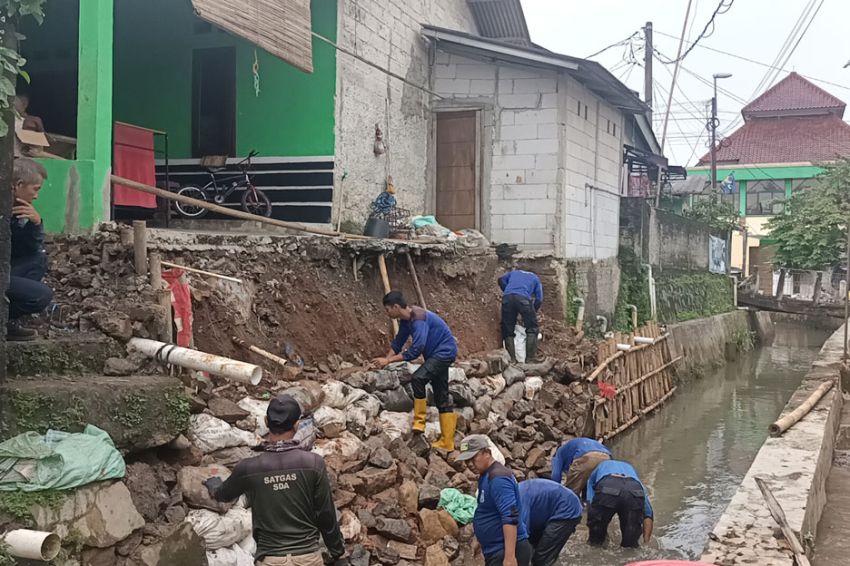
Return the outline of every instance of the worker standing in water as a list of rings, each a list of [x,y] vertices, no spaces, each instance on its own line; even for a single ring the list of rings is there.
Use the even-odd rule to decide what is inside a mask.
[[[567,475],[565,485],[577,495],[581,497],[589,478],[599,463],[611,458],[611,451],[601,443],[591,438],[578,437],[564,443],[556,452],[552,461],[552,480],[561,483],[565,471]]]
[[[435,404],[439,412],[441,436],[432,446],[450,451],[454,451],[454,438],[456,427],[456,415],[453,410],[453,404],[449,389],[449,370],[457,356],[457,343],[448,325],[436,314],[420,307],[409,305],[400,291],[392,291],[383,298],[383,304],[389,317],[400,321],[398,333],[392,343],[390,351],[384,356],[373,360],[376,365],[383,367],[391,363],[402,361],[412,362],[422,355],[424,362],[411,377],[414,396],[414,414],[412,427],[414,432],[421,433],[425,431],[427,406],[426,385],[431,383]],[[411,345],[405,350],[406,341],[412,338]]]
[[[557,561],[562,550],[580,522],[583,511],[582,503],[572,490],[548,479],[529,479],[519,483],[519,490],[522,512],[521,520],[525,524],[533,550],[531,566],[553,566]]]
[[[635,469],[626,462],[614,460],[600,462],[591,475],[587,485],[587,498],[589,502],[587,510],[587,524],[589,532],[588,542],[592,545],[602,545],[607,537],[608,526],[614,515],[618,514],[622,538],[621,547],[638,547],[642,531],[645,545],[650,542],[653,529],[654,515],[645,487],[641,482]]]
[[[501,325],[503,342],[513,362],[517,361],[514,341],[517,318],[521,316],[526,332],[526,362],[531,363],[538,361],[537,357],[539,326],[537,312],[542,305],[543,297],[543,289],[540,279],[535,273],[518,269],[514,269],[499,278],[498,282],[503,294],[501,313]]]

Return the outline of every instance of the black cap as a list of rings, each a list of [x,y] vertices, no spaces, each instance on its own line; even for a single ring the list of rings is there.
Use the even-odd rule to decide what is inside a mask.
[[[271,427],[284,431],[288,431],[292,429],[297,421],[301,418],[301,409],[297,401],[290,395],[283,394],[272,399],[269,404],[267,411],[267,417]]]

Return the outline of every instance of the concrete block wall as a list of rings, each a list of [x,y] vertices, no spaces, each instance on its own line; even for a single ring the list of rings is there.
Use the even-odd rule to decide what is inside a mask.
[[[426,92],[392,77],[338,50],[337,55],[337,80],[334,221],[342,208],[343,219],[362,224],[368,215],[369,205],[384,188],[387,175],[393,175],[399,205],[419,214],[425,213],[430,182],[428,163],[428,143],[431,120],[431,97]],[[421,24],[426,23],[472,33],[477,33],[472,16],[465,2],[457,0],[428,0],[417,2],[402,0],[338,0],[338,45],[422,87],[429,89],[428,48],[421,36]],[[383,130],[388,153],[381,156],[373,155],[375,123]],[[344,170],[348,174],[341,188],[340,180]]]
[[[488,135],[483,144],[489,167],[482,166],[482,228],[492,241],[519,244],[524,250],[556,252],[558,228],[558,197],[562,176],[559,167],[561,131],[559,120],[559,78],[557,72],[503,64],[496,64],[438,51],[433,71],[434,90],[443,98],[434,108],[449,110],[454,107],[481,107],[484,128]]]

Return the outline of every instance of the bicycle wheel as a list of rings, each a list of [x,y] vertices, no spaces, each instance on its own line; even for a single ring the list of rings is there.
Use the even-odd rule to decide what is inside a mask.
[[[242,209],[246,212],[257,215],[266,217],[270,217],[272,212],[272,206],[270,200],[266,194],[259,189],[248,187],[244,191],[241,203]]]
[[[209,211],[199,206],[183,203],[175,200],[174,205],[180,215],[187,218],[201,218]],[[188,185],[180,188],[177,194],[183,196],[206,202],[208,201],[206,194],[199,186]]]

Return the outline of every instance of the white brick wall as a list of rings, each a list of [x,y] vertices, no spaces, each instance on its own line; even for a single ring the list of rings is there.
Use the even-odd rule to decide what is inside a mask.
[[[386,176],[391,174],[398,189],[397,197],[401,206],[411,209],[414,214],[424,214],[429,190],[428,163],[428,142],[432,115],[430,95],[338,51],[337,64],[335,219],[340,207],[340,198],[344,199],[342,218],[362,224],[366,219],[369,203],[384,189]],[[466,2],[458,0],[431,0],[420,2],[405,0],[338,0],[338,42],[340,46],[425,88],[429,88],[430,73],[427,47],[421,36],[421,23],[427,23],[471,33],[477,32]],[[495,85],[495,79],[485,65],[476,70],[463,68],[465,75],[450,87],[468,93],[474,89],[482,90]],[[391,171],[387,166],[387,155],[376,157],[373,152],[375,123],[381,126],[390,154]],[[456,68],[446,68],[442,80],[455,80]],[[340,178],[344,170],[349,174],[341,191]],[[448,61],[448,55],[438,52],[438,61]]]

